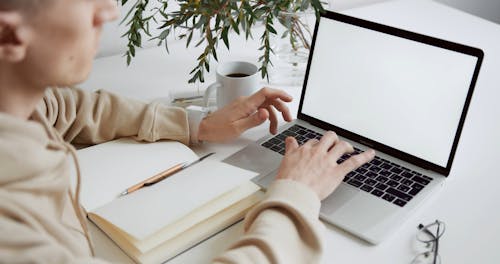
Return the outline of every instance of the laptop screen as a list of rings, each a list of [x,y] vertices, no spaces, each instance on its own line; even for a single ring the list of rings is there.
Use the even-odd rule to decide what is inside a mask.
[[[464,109],[478,61],[478,57],[356,25],[331,19],[322,18],[316,29],[314,48],[309,64],[307,80],[302,96],[301,113],[373,141],[442,167],[447,167]]]

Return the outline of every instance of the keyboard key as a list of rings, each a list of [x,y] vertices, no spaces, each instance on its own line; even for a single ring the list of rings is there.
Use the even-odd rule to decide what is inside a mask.
[[[391,187],[386,190],[386,193],[393,195],[401,199],[406,201],[410,201],[412,198],[413,197],[409,195]]]
[[[377,167],[374,165],[372,165],[369,169],[369,170],[374,172],[377,173],[381,171],[382,169],[378,167]]]
[[[388,201],[391,202],[397,197],[395,197],[389,194],[386,194],[382,196],[383,199]]]
[[[389,181],[389,179],[383,176],[380,176],[376,178],[376,180],[382,183],[387,183],[385,182]]]
[[[381,163],[383,162],[378,159],[373,159],[371,162],[372,164],[377,165],[377,166],[383,164]]]
[[[351,185],[356,187],[360,187],[362,184],[363,183],[354,179],[352,179],[347,182],[347,183]]]
[[[350,178],[355,176],[356,174],[357,176],[357,173],[353,171],[349,172],[345,177],[346,178]]]
[[[413,186],[411,185],[415,183],[411,180],[407,179],[404,179],[400,182],[403,184],[409,186]]]
[[[285,155],[285,151],[286,153],[285,149],[283,149],[280,151],[278,152],[282,155]]]
[[[365,174],[368,170],[363,168],[357,168],[359,169],[355,170],[361,174]]]
[[[365,173],[365,176],[372,178],[374,178],[378,176],[379,175],[371,171],[369,171]]]
[[[272,150],[276,152],[278,152],[282,150],[283,149],[277,146],[272,146],[271,149]]]
[[[378,183],[375,187],[378,189],[382,190],[382,191],[388,188],[388,186],[382,183]]]
[[[371,186],[367,185],[363,185],[360,189],[365,191],[368,192],[372,191],[374,188]]]
[[[393,162],[390,162],[390,163],[393,167],[400,168],[401,166]]]
[[[418,183],[413,183],[415,184],[411,185],[412,188],[421,190],[422,188],[423,190],[424,186]]]
[[[397,189],[403,192],[408,192],[411,188],[409,186],[403,185],[401,185],[396,188]]]
[[[393,174],[389,177],[393,180],[396,181],[400,181],[403,177],[399,175],[395,174]]]
[[[279,139],[280,141],[284,141],[286,138],[286,136],[282,134],[278,134],[275,138]]]
[[[369,178],[365,180],[364,183],[371,186],[375,186],[377,183],[377,181]]]
[[[401,170],[402,168],[403,172],[407,172],[411,173],[412,171],[409,169],[405,167],[401,166],[400,167]]]
[[[289,131],[294,131],[292,132],[299,130],[300,128],[300,126],[296,125],[293,126],[287,129]]]
[[[269,148],[273,146],[273,144],[268,141],[265,142],[261,145],[267,148]]]
[[[286,137],[290,136],[295,137],[296,137],[296,133],[295,133],[291,131],[287,130],[286,132],[285,130],[282,134]]]
[[[366,163],[360,167],[363,168],[367,169],[371,166],[370,165],[369,163]]]
[[[271,138],[268,142],[272,143],[272,144],[276,145],[280,143],[281,143],[281,141],[275,138]]]
[[[298,142],[303,143],[308,139],[303,136],[297,136],[296,139]]]
[[[379,166],[384,169],[389,170],[394,167],[388,163],[384,163],[381,165]]]
[[[390,176],[392,173],[390,171],[386,170],[383,170],[378,173],[381,175],[386,176]]]
[[[399,185],[399,182],[393,180],[389,180],[386,184],[392,187],[395,187]]]
[[[419,174],[421,175],[417,175],[422,177],[423,177],[423,178],[428,180],[431,181],[434,179],[425,175]]]
[[[402,172],[402,170],[400,168],[394,167],[391,169],[390,170],[390,171],[396,174],[398,174]]]
[[[375,189],[370,193],[378,197],[382,196],[384,193],[384,192],[377,189]]]
[[[313,139],[315,138],[315,134],[311,132],[308,132],[305,136],[306,138]]]
[[[413,176],[412,180],[419,183],[423,185],[427,185],[430,181],[425,179],[422,177],[417,176]]]
[[[401,174],[401,175],[407,178],[410,178],[415,175],[411,173],[412,172],[406,171]]]
[[[417,195],[421,190],[422,189],[413,188],[408,192],[410,195],[416,196],[414,195]]]
[[[399,174],[405,178],[410,179],[413,177],[413,176],[414,175],[408,172],[403,172]]]
[[[356,180],[363,181],[367,179],[367,177],[359,174],[354,177]]]
[[[297,134],[302,135],[306,135],[307,133],[307,131],[301,129],[301,130],[296,131]]]
[[[407,202],[400,199],[397,199],[393,201],[393,203],[401,207],[404,207],[402,206],[406,205]]]

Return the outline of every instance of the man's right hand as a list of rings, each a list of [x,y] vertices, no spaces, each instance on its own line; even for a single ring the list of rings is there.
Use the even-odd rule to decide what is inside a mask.
[[[340,184],[343,180],[346,174],[354,170],[373,159],[375,155],[375,151],[371,149],[360,154],[354,155],[340,164],[336,161],[343,155],[354,151],[353,147],[348,143],[339,139],[334,132],[328,131],[319,141],[314,139],[307,142],[300,147],[294,137],[286,138],[286,152],[284,158],[281,163],[279,171],[276,179],[287,179],[300,182],[311,188],[318,196],[322,200],[330,195]]]

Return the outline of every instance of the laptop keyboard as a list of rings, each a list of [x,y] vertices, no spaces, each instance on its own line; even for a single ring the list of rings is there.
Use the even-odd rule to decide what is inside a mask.
[[[372,161],[347,174],[343,181],[348,184],[389,202],[402,207],[404,206],[427,185],[434,179],[397,164],[376,156]],[[319,140],[322,136],[321,134],[296,124],[286,130],[261,144],[262,146],[284,155],[285,151],[285,138],[289,136],[295,137],[300,146],[309,140],[315,138]],[[339,164],[353,155],[361,153],[361,150],[354,148],[355,152],[351,154],[347,154],[341,157],[338,161]]]

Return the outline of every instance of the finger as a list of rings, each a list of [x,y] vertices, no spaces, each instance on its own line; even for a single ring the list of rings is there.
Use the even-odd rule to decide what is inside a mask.
[[[375,156],[375,151],[371,149],[360,154],[352,156],[348,159],[338,165],[338,167],[343,175],[345,175],[350,172],[358,168],[364,164],[372,160]]]
[[[285,140],[286,150],[285,154],[287,154],[292,151],[298,148],[300,146],[294,137],[287,137]]]
[[[347,142],[342,140],[338,140],[333,147],[329,152],[329,156],[336,161],[343,155],[347,153],[352,153],[354,150],[352,146],[352,145]]]
[[[262,108],[258,110],[258,111],[251,115],[245,118],[235,121],[234,123],[237,133],[241,133],[249,129],[259,125],[266,121],[269,117],[269,113],[266,109]]]
[[[271,106],[266,107],[266,108],[269,114],[270,126],[270,133],[274,135],[275,134],[277,133],[278,121],[275,111],[272,106]]]
[[[291,113],[289,109],[284,102],[279,99],[275,99],[270,102],[270,104],[274,106],[276,109],[282,113],[282,116],[284,120],[289,122],[293,120]]]
[[[338,137],[335,133],[331,131],[327,131],[320,140],[318,144],[318,147],[321,151],[328,152],[329,150],[335,143],[338,139]]]
[[[253,107],[253,109],[256,109],[263,104],[266,100],[279,98],[281,100],[285,102],[290,102],[292,101],[292,97],[284,91],[265,87],[260,90],[248,98],[248,102],[250,107]]]
[[[315,145],[320,141],[316,139],[311,139],[309,140],[305,143],[304,144],[303,146],[306,147],[311,147]]]

